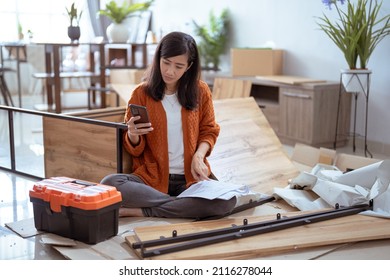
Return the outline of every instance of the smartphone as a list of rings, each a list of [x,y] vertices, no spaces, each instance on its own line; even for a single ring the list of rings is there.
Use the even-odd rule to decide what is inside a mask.
[[[129,104],[132,116],[141,116],[141,118],[140,119],[135,121],[134,123],[136,124],[141,123],[148,123],[150,122],[148,114],[147,108],[144,106],[133,104]]]

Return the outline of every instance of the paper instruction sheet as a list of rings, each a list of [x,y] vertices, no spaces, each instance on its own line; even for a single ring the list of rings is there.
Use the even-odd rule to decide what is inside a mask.
[[[212,200],[215,199],[221,199],[228,200],[235,196],[239,196],[247,194],[251,192],[249,187],[245,185],[229,183],[219,181],[215,180],[204,180],[194,184],[179,195],[178,198],[189,197],[196,197],[208,199]]]

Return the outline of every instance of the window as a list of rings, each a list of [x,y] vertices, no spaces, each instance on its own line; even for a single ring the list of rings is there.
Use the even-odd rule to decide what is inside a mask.
[[[88,6],[87,0],[33,0],[16,0],[12,1],[6,0],[0,0],[0,25],[7,28],[2,28],[0,35],[0,41],[17,41],[20,39],[19,34],[19,28],[20,26],[25,41],[29,40],[29,36],[28,31],[30,30],[32,34],[32,40],[36,41],[57,42],[68,42],[67,29],[69,22],[66,11],[66,7],[70,8],[71,4],[75,2],[76,7],[84,12],[80,20],[81,34],[80,41],[91,41],[94,36],[89,17]]]

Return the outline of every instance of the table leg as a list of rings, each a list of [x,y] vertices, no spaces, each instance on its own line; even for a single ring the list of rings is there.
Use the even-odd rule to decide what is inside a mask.
[[[48,108],[47,109],[48,111],[52,111],[53,105],[53,91],[52,82],[50,77],[47,77],[45,81],[46,85],[47,99],[47,104]],[[45,45],[45,65],[46,73],[50,74],[51,72],[52,74],[52,61],[51,57],[53,49],[50,45]]]
[[[19,107],[22,108],[22,102],[21,85],[20,68],[20,50],[18,46],[16,49],[16,56],[17,62],[16,60],[17,66],[17,79],[18,95]]]
[[[101,88],[105,88],[106,86],[105,62],[105,53],[104,44],[100,44],[99,46],[100,56],[100,86]],[[101,95],[101,108],[106,108],[106,92],[104,91],[102,91],[100,97]]]
[[[142,63],[143,63],[142,67],[145,68],[147,67],[147,46],[148,45],[144,44],[142,46]]]
[[[61,66],[60,57],[60,49],[61,49],[58,45],[54,45],[53,48],[53,68],[54,78],[53,76],[54,84],[54,92],[55,112],[57,113],[61,113],[62,109],[61,98],[61,89],[60,68],[60,64]]]

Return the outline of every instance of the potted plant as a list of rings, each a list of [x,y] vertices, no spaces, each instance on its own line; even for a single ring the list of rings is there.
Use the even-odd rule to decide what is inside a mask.
[[[79,39],[81,34],[79,24],[83,11],[78,12],[77,8],[75,7],[75,3],[72,3],[72,4],[69,10],[66,6],[66,9],[67,13],[70,23],[69,21],[70,25],[68,27],[68,34],[69,38],[73,41],[75,41]]]
[[[203,61],[204,69],[219,70],[220,58],[224,51],[226,47],[228,41],[229,25],[229,14],[227,9],[224,9],[219,16],[216,16],[213,11],[210,12],[208,25],[200,25],[193,21],[195,28],[195,32],[197,36],[199,36],[200,40],[198,44],[200,55]]]
[[[113,0],[112,0],[106,4],[105,9],[99,10],[98,14],[106,16],[113,22],[107,27],[106,33],[108,38],[110,42],[126,42],[129,38],[129,26],[123,21],[127,18],[134,15],[137,12],[148,10],[154,0],[150,0],[145,2],[139,3],[130,4],[125,1],[120,6]]]
[[[322,18],[320,16],[318,24],[320,28],[336,45],[342,52],[349,67],[347,70],[342,70],[342,78],[345,79],[345,84],[347,91],[355,92],[360,91],[358,87],[350,88],[346,86],[354,84],[352,79],[362,72],[367,78],[365,82],[361,82],[361,78],[357,77],[357,86],[361,89],[366,90],[368,86],[368,78],[371,71],[366,68],[370,57],[381,40],[390,34],[390,16],[389,14],[381,18],[378,18],[382,3],[376,0],[358,0],[353,3],[349,0],[321,0],[330,9],[334,6],[339,17],[337,21],[333,22],[324,14]],[[339,6],[345,3],[347,7],[346,12]]]

